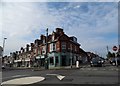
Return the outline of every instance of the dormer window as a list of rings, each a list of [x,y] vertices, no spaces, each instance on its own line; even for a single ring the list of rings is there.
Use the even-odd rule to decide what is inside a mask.
[[[73,37],[73,41],[76,42],[77,42],[77,38],[75,37]]]

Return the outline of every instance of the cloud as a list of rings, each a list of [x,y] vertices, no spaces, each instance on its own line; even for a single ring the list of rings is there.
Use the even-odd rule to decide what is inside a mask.
[[[10,51],[11,49],[15,50],[16,48],[17,46],[17,48],[21,46],[23,46],[23,42],[24,44],[24,46],[26,42],[32,42],[37,38],[37,34],[43,33],[41,32],[44,28],[44,30],[51,25],[56,21],[56,19],[47,13],[47,10],[43,3],[39,7],[39,8],[38,10],[37,3],[35,5],[32,3],[12,3],[14,2],[10,3],[10,2],[8,3],[3,3],[3,9],[2,7],[3,12],[2,15],[3,19],[2,23],[3,33],[3,37],[7,37],[8,39],[6,45],[7,50],[6,48],[6,50]],[[18,44],[20,45],[17,45]],[[12,47],[9,47],[10,46]]]
[[[4,2],[119,2],[119,0],[18,0],[20,1],[16,0],[1,0]]]
[[[78,42],[81,43],[82,46],[81,47],[87,51],[95,51],[99,52],[105,56],[106,52],[106,49],[105,49],[107,45],[112,46],[117,44],[117,42],[118,36],[117,38],[118,32],[118,14],[117,3],[70,3],[66,8],[65,11],[66,12],[57,12],[60,13],[60,17],[62,14],[62,17],[61,17],[63,21],[60,22],[64,23],[63,26],[65,28],[65,32],[69,35],[74,35],[78,38]],[[81,7],[77,8],[75,7],[79,5]],[[86,10],[83,9],[86,8]],[[61,10],[63,11],[63,10],[65,9]]]
[[[112,46],[116,44],[117,44],[117,37],[116,33],[117,33],[118,26],[117,17],[118,19],[117,10],[117,3],[92,3],[88,2],[84,3],[80,2],[53,2],[55,3],[49,2],[22,2],[18,2],[20,3],[14,2],[4,2],[2,7],[3,13],[2,12],[3,22],[2,20],[3,26],[3,37],[7,37],[8,38],[6,42],[6,55],[10,52],[15,50],[19,50],[21,46],[25,46],[28,43],[34,42],[34,40],[38,38],[41,34],[45,34],[45,31],[48,26],[49,30],[49,34],[50,33],[57,27],[61,27],[64,29],[65,33],[69,35],[70,36],[74,35],[78,38],[78,42],[82,45],[80,46],[87,51],[95,51],[106,54],[104,53],[106,52],[105,48],[107,45]]]

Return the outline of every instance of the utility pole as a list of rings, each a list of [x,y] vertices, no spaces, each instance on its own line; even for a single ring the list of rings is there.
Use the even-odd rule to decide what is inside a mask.
[[[46,49],[45,62],[45,69],[49,69],[49,66],[48,57],[47,53],[48,55],[48,29],[47,27],[46,34]]]
[[[4,53],[5,41],[7,38],[4,38],[3,41],[3,51],[2,58],[4,55]]]

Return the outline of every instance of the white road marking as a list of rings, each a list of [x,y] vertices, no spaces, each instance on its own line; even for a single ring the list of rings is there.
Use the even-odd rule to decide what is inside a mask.
[[[18,77],[25,76],[27,75],[16,75],[14,76],[11,77]]]
[[[60,80],[64,79],[66,77],[58,74],[45,74],[48,75],[55,76]]]
[[[44,80],[46,78],[42,77],[26,77],[22,78],[19,78],[6,81],[2,83],[2,85],[5,84],[18,84],[22,85],[27,84],[31,84],[39,82]]]
[[[64,79],[66,77],[64,76],[59,75],[56,77],[60,80]]]

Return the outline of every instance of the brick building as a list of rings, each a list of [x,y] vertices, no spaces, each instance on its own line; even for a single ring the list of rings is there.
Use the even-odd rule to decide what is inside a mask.
[[[42,35],[41,34],[40,39],[36,39],[34,42],[34,43],[27,44],[25,48],[21,48],[19,52],[18,50],[16,57],[17,57],[14,62],[18,65],[20,66],[24,66],[29,67],[34,66],[36,64],[41,67],[42,66],[44,66],[45,61],[46,51],[47,49],[47,53],[48,63],[50,68],[54,67],[58,67],[65,66],[75,65],[76,61],[81,59],[82,58],[80,57],[84,55],[86,56],[86,54],[83,54],[81,55],[81,51],[82,52],[84,53],[82,49],[81,50],[80,45],[77,41],[77,38],[73,36],[71,37],[67,36],[64,32],[63,29],[59,28],[56,28],[56,29],[55,33],[53,30],[52,34],[49,34],[47,38],[47,44],[48,46],[46,50],[46,36]],[[86,59],[87,57],[83,58],[82,59]]]
[[[74,37],[69,37],[64,33],[63,29],[59,28],[56,28],[56,29],[55,33],[53,30],[53,33],[48,36],[48,46],[47,53],[48,51],[47,55],[49,59],[49,67],[53,67],[66,66],[75,65],[76,59],[77,61],[80,57],[80,45],[81,44],[77,43],[77,38],[73,36]],[[41,35],[40,39],[42,40],[36,40],[35,45],[33,51],[35,55],[36,53],[35,57],[36,55],[37,59],[42,59],[43,62],[40,63],[44,63],[44,61],[46,53],[46,36],[42,35]]]

